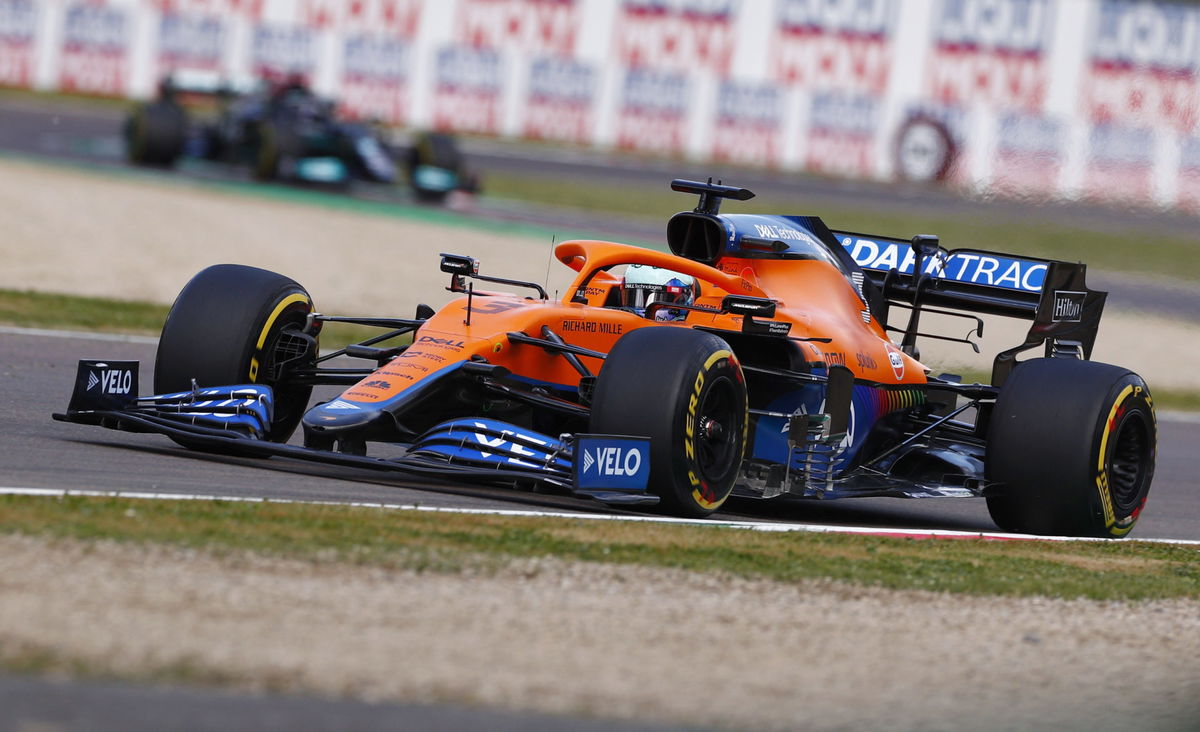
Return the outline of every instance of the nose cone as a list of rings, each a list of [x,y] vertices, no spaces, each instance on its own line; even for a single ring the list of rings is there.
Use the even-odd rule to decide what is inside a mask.
[[[361,429],[376,421],[382,415],[382,410],[371,406],[339,398],[314,407],[307,412],[302,419],[302,424],[306,433],[311,432],[323,433],[338,432]]]

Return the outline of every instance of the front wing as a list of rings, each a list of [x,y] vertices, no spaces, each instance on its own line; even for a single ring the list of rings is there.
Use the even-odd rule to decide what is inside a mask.
[[[489,418],[459,418],[439,424],[409,444],[400,457],[373,457],[271,442],[265,438],[273,415],[273,391],[267,386],[253,384],[194,389],[188,392],[138,397],[138,362],[80,360],[73,396],[66,412],[53,414],[55,420],[129,431],[163,434],[186,445],[226,454],[281,457],[397,473],[420,478],[537,487],[595,499],[610,505],[655,506],[660,499],[647,490],[649,473],[649,439],[636,437],[578,434],[553,437]]]

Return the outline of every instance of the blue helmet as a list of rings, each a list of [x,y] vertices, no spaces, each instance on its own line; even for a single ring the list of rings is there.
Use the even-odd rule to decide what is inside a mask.
[[[693,277],[669,270],[646,265],[631,264],[626,269],[622,286],[622,305],[632,309],[640,315],[645,315],[647,308],[652,304],[658,302],[674,305],[692,305],[698,288]],[[656,311],[655,318],[661,320],[681,319],[687,315],[681,310],[665,308]]]

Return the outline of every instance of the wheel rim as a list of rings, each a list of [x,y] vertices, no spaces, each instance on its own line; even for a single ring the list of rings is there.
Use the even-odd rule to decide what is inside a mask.
[[[1126,414],[1117,427],[1115,441],[1105,463],[1111,493],[1116,509],[1126,515],[1138,507],[1147,480],[1150,452],[1149,428],[1145,415],[1138,410]]]
[[[738,455],[737,445],[741,435],[741,427],[739,423],[738,402],[733,382],[727,378],[722,378],[714,382],[703,398],[697,409],[696,432],[696,463],[702,477],[711,484],[719,484],[736,466]]]

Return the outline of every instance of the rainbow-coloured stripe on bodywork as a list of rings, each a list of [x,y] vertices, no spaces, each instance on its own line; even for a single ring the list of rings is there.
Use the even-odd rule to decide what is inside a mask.
[[[865,418],[872,424],[883,416],[895,411],[915,407],[925,402],[925,390],[908,387],[880,387],[855,384],[853,398],[856,419]]]
[[[924,403],[926,396],[923,389],[904,385],[891,386],[859,383],[854,386],[852,397],[852,411],[847,435],[834,467],[835,471],[842,470],[854,461],[875,424],[886,415],[918,406]],[[752,454],[754,458],[784,464],[791,460],[793,469],[800,468],[787,443],[788,433],[787,420],[783,417],[761,416],[756,423]],[[789,414],[814,414],[824,411],[825,388],[823,384],[814,384],[779,396],[766,407],[767,411]]]

